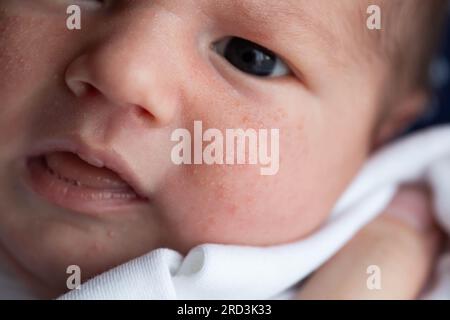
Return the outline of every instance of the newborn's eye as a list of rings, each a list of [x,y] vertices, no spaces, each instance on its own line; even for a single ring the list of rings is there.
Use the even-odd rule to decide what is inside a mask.
[[[215,50],[221,55],[230,63],[235,67],[243,72],[260,77],[280,77],[290,74],[290,69],[275,53],[259,45],[245,39],[234,37],[226,38],[214,44]]]

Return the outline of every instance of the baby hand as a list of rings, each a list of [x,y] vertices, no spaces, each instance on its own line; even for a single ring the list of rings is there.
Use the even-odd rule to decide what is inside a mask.
[[[417,185],[403,186],[383,214],[363,229],[342,249],[309,278],[298,294],[298,299],[416,299],[429,279],[439,246],[441,235],[433,220],[430,191],[426,187]],[[370,288],[367,283],[367,279],[371,276],[367,272],[369,266],[376,266],[380,277],[379,288]]]

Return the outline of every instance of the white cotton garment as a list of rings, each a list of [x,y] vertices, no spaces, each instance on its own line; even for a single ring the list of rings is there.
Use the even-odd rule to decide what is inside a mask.
[[[445,231],[450,235],[450,126],[441,126],[405,137],[387,146],[373,156],[343,195],[323,227],[312,235],[295,243],[265,247],[206,244],[194,248],[184,257],[171,249],[158,249],[98,276],[83,284],[79,290],[72,290],[59,299],[269,299],[286,296],[290,289],[315,270],[338,251],[356,232],[382,212],[394,195],[400,184],[425,180],[433,190],[436,219]],[[450,252],[443,253],[436,267],[436,277],[422,298],[427,299],[450,299]]]
[[[450,235],[450,126],[442,126],[407,136],[385,147],[374,155],[367,163],[338,202],[326,223],[316,232],[310,236],[295,243],[265,247],[207,244],[193,248],[185,257],[175,251],[164,248],[158,249],[106,272],[84,283],[79,290],[73,290],[58,298],[63,300],[80,299],[279,299],[289,298],[293,287],[319,267],[339,250],[344,245],[364,226],[381,213],[395,194],[400,184],[410,182],[427,181],[433,190],[436,219],[445,231]],[[450,247],[440,258],[436,266],[436,275],[421,299],[450,299]]]

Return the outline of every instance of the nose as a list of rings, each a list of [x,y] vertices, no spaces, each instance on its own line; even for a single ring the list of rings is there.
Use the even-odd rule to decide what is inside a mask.
[[[176,64],[169,62],[177,60],[175,56],[177,50],[171,50],[167,45],[167,39],[163,39],[161,35],[157,35],[151,30],[158,30],[157,26],[146,25],[145,27],[132,24],[134,23],[126,20],[126,27],[114,29],[106,36],[84,51],[69,64],[65,76],[66,86],[78,97],[86,96],[93,92],[100,94],[111,103],[116,106],[120,106],[124,108],[138,108],[140,114],[147,115],[148,120],[159,125],[166,125],[171,122],[176,112],[179,95],[175,78],[176,70]]]

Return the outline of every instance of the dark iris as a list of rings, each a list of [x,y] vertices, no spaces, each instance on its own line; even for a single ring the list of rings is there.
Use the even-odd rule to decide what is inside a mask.
[[[231,64],[243,72],[258,76],[270,76],[273,72],[277,62],[277,56],[271,51],[252,42],[239,38],[232,38],[228,43],[225,49],[224,56]]]

